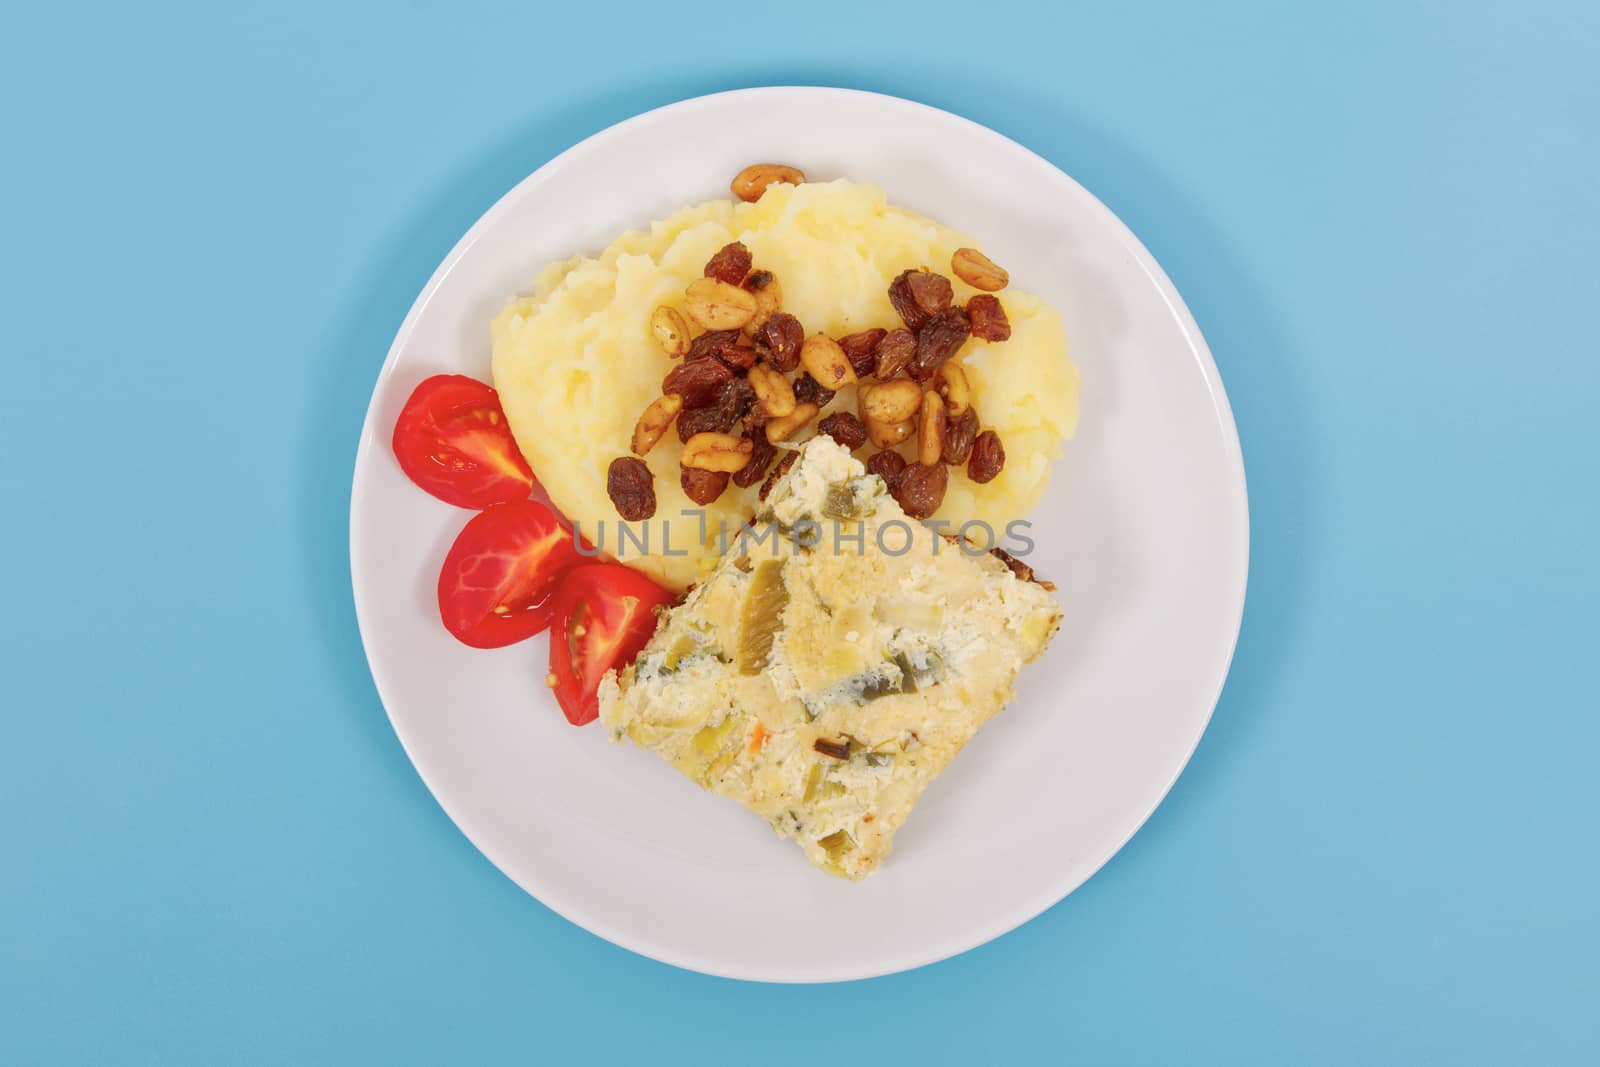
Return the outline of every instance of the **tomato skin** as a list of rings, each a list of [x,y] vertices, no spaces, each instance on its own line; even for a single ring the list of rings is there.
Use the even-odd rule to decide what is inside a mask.
[[[552,592],[563,575],[581,561],[571,533],[550,508],[536,501],[522,500],[491,506],[469,520],[455,539],[441,568],[437,590],[441,622],[460,641],[475,648],[501,648],[536,634],[548,626],[553,610]]]
[[[568,573],[555,592],[550,643],[550,668],[555,696],[570,724],[582,726],[598,718],[598,686],[606,671],[630,664],[658,626],[655,608],[673,603],[674,595],[624,564],[609,562],[583,565]]]
[[[497,503],[526,499],[534,483],[534,475],[516,445],[495,390],[487,384],[462,375],[436,375],[421,382],[412,393],[396,422],[391,446],[403,470],[415,484],[437,498],[455,506],[478,509]]]

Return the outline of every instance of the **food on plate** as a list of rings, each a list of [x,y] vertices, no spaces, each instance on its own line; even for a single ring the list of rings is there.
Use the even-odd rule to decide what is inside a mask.
[[[662,756],[698,784],[747,806],[800,845],[812,862],[834,874],[860,879],[877,867],[922,791],[984,723],[1010,700],[1020,668],[1042,652],[1059,625],[1061,612],[1046,588],[991,554],[974,555],[908,520],[885,482],[829,435],[810,438],[772,489],[747,538],[734,541],[710,577],[679,606],[665,611],[662,624],[631,665],[605,675],[599,690],[599,716],[614,740],[626,737]],[[949,469],[910,464],[903,471]]]
[[[915,510],[958,524],[974,519],[998,529],[1026,514],[1045,490],[1051,461],[1077,424],[1078,383],[1058,314],[1036,297],[1009,287],[1009,277],[965,235],[891,204],[877,188],[845,181],[810,183],[793,167],[761,164],[734,181],[738,203],[725,199],[684,208],[644,230],[625,232],[596,256],[573,258],[545,269],[530,295],[512,300],[492,323],[494,381],[512,433],[554,506],[600,547],[617,553],[619,523],[643,521],[644,544],[629,541],[623,560],[675,591],[702,579],[717,560],[719,531],[736,528],[760,508],[761,491],[789,448],[823,432],[868,457],[888,449],[910,462],[939,453],[944,474],[914,474]],[[1004,445],[984,451],[986,481],[971,477],[971,447],[982,431]],[[945,400],[943,425],[922,399],[930,390]],[[635,458],[615,479],[610,476],[619,457]]]
[[[829,873],[859,880],[877,868],[922,791],[1009,699],[1022,666],[1042,653],[1062,620],[1050,586],[1019,559],[964,538],[972,525],[994,532],[1023,517],[1045,489],[1050,461],[1077,424],[1078,380],[1057,314],[1037,298],[1011,289],[1009,274],[961,234],[887,203],[880,190],[843,181],[813,185],[787,164],[754,164],[731,183],[738,200],[688,206],[646,230],[625,232],[600,254],[547,267],[531,295],[512,300],[492,323],[494,388],[462,376],[438,375],[418,385],[395,427],[394,454],[416,484],[451,504],[480,509],[452,543],[438,578],[438,605],[444,627],[466,645],[495,649],[550,629],[546,683],[572,725],[602,719],[613,741],[628,736],[713,792],[741,801]],[[536,476],[555,508],[529,498]],[[607,538],[606,522],[644,529]],[[941,536],[938,519],[962,533]]]
[[[620,564],[610,562],[585,564],[568,573],[557,588],[552,605],[553,615],[547,681],[569,722],[580,726],[594,720],[598,713],[597,689],[606,673],[629,664],[657,628],[657,610],[672,602],[672,595],[636,571]]]
[[[527,498],[535,479],[512,436],[496,392],[486,384],[462,375],[435,375],[418,384],[398,417],[391,445],[402,469],[415,484],[447,503],[468,509]]]
[[[477,648],[495,648],[515,643],[546,629],[551,615],[550,595],[560,577],[582,560],[571,534],[548,507],[536,501],[522,500],[492,505],[469,520],[451,546],[440,573],[437,591],[441,618],[447,630],[464,643]]]

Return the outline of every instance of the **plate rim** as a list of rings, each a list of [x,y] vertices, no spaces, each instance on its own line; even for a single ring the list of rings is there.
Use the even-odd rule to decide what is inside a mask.
[[[1096,874],[1142,829],[1181,777],[1209,726],[1228,679],[1240,635],[1249,582],[1250,536],[1248,485],[1237,427],[1215,359],[1193,315],[1160,264],[1123,220],[1075,178],[1023,144],[979,122],[938,107],[891,94],[833,86],[789,84],[740,88],[684,98],[634,114],[575,142],[509,187],[460,237],[426,281],[404,317],[375,376],[354,456],[349,505],[349,564],[357,625],[370,676],[389,724],[418,777],[454,825],[496,870],[543,906],[574,925],[628,951],[663,964],[716,977],[773,984],[815,984],[856,981],[918,969],[968,952],[1022,927],[1072,894]],[[713,106],[729,97],[842,96],[922,113],[966,127],[970,133],[999,143],[1078,191],[1160,293],[1201,372],[1222,437],[1230,484],[1237,496],[1237,521],[1241,534],[1235,549],[1239,580],[1231,602],[1231,634],[1218,677],[1204,713],[1182,756],[1150,805],[1115,844],[1088,863],[1082,876],[1050,887],[1033,900],[999,918],[975,924],[971,933],[926,951],[878,965],[845,967],[833,974],[783,974],[780,968],[736,967],[642,941],[594,915],[577,916],[571,908],[557,906],[512,873],[481,844],[470,817],[455,808],[432,782],[422,757],[395,716],[375,663],[371,624],[365,615],[357,558],[357,512],[362,499],[361,473],[382,436],[375,428],[380,391],[420,319],[447,276],[513,205],[587,146],[624,136],[632,129],[673,113]]]

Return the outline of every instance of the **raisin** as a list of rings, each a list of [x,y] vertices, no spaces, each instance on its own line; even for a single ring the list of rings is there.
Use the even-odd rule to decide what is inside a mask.
[[[752,452],[746,466],[732,476],[733,483],[742,488],[751,486],[762,480],[777,451],[776,447],[767,441],[765,433],[753,427],[745,431],[744,436],[752,441]]]
[[[911,332],[916,333],[930,316],[921,309],[912,293],[909,280],[916,271],[908,270],[898,275],[891,283],[888,290],[889,299],[894,309]]]
[[[677,426],[680,440],[686,442],[696,433],[705,432],[729,433],[740,418],[748,412],[754,400],[754,388],[744,378],[731,378],[725,382],[711,401],[698,407],[686,409],[679,415]]]
[[[797,403],[812,403],[821,408],[830,403],[836,394],[836,391],[825,388],[807,373],[803,373],[794,381],[793,388]]]
[[[755,389],[745,378],[735,378],[722,387],[715,405],[722,410],[730,426],[749,411],[755,400]]]
[[[968,466],[968,477],[973,481],[980,484],[989,482],[1001,472],[1005,463],[1005,453],[1000,439],[993,429],[982,431],[975,440]]]
[[[716,359],[697,359],[678,365],[664,377],[661,390],[665,394],[676,393],[682,397],[686,409],[703,407],[714,402],[725,384],[734,378],[733,371]]]
[[[910,376],[919,381],[929,380],[937,368],[957,353],[970,335],[970,325],[965,310],[951,306],[931,317],[918,333],[916,354],[908,368]]]
[[[915,335],[909,329],[899,328],[887,333],[879,343],[875,355],[875,376],[882,381],[891,380],[908,366],[915,356],[917,344]]]
[[[718,471],[707,471],[688,467],[680,466],[680,484],[686,496],[693,502],[700,505],[707,505],[715,501],[725,490],[730,479],[729,473]]]
[[[766,500],[772,489],[794,464],[798,457],[799,452],[790,450],[770,472],[759,490],[759,496],[760,500]]]
[[[942,504],[948,484],[948,468],[941,464],[930,466],[913,464],[907,466],[899,475],[893,488],[893,495],[907,515],[919,519],[924,519],[932,515]]]
[[[726,432],[721,414],[715,405],[681,411],[676,423],[676,429],[681,442],[685,443],[698,432]]]
[[[759,291],[764,289],[774,281],[774,274],[767,270],[758,270],[750,273],[741,284],[744,289],[751,291]]]
[[[924,271],[909,272],[907,279],[909,293],[919,309],[927,316],[932,316],[949,307],[953,299],[953,288],[951,282],[943,276],[936,273]]]
[[[739,342],[720,345],[713,356],[736,373],[741,374],[749,370],[755,363],[759,355],[753,343],[742,337]]]
[[[867,460],[866,469],[882,478],[890,492],[893,494],[897,480],[907,465],[903,456],[891,449],[876,453]]]
[[[741,331],[735,330],[708,331],[693,339],[685,359],[691,361],[716,356],[725,345],[738,343]]]
[[[967,310],[970,321],[972,335],[982,340],[998,342],[1008,340],[1011,334],[1011,329],[1008,318],[998,298],[990,294],[977,294],[968,301]]]
[[[980,429],[979,420],[975,408],[969,407],[962,415],[950,417],[946,424],[945,439],[941,458],[946,465],[959,466],[967,462]]]
[[[838,411],[821,420],[817,431],[830,437],[847,449],[852,451],[867,443],[867,434],[865,426],[857,416],[847,411]]]
[[[650,469],[642,459],[632,456],[615,458],[609,466],[607,476],[607,492],[619,515],[626,521],[641,521],[651,518],[655,513],[657,504]]]
[[[864,378],[873,374],[876,366],[876,349],[888,332],[880,328],[875,328],[855,333],[842,338],[837,341],[858,378]]]
[[[716,252],[704,268],[704,275],[735,286],[739,285],[744,280],[752,265],[752,257],[748,248],[741,242],[737,241],[724,246]]]
[[[889,297],[891,304],[909,329],[916,334],[931,317],[950,307],[953,297],[953,289],[948,279],[935,273],[918,270],[908,270],[896,277],[889,287]]]
[[[805,338],[803,326],[795,316],[781,311],[773,314],[759,330],[759,338],[769,350],[768,360],[774,368],[785,373],[793,371],[799,365],[799,353]]]

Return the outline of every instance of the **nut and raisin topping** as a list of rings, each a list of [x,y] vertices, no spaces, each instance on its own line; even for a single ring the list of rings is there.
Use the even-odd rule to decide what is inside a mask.
[[[953,290],[948,279],[928,271],[918,270],[907,270],[896,277],[891,283],[888,293],[891,304],[906,326],[914,333],[919,333],[922,327],[933,315],[950,306]]]
[[[880,422],[871,418],[863,419],[869,439],[873,445],[881,449],[891,448],[911,438],[916,433],[917,421],[914,417],[898,422]]]
[[[883,381],[891,380],[907,368],[916,354],[916,336],[907,328],[897,328],[887,332],[879,344],[876,352],[874,373],[877,378]]]
[[[875,453],[866,461],[866,468],[869,473],[875,474],[882,478],[891,494],[899,476],[906,467],[906,460],[898,452],[886,450]]]
[[[753,451],[753,445],[748,439],[721,432],[702,432],[694,435],[685,443],[680,462],[686,468],[732,474],[746,465]]]
[[[968,477],[976,483],[983,484],[993,480],[1003,469],[1005,462],[1005,453],[999,437],[995,431],[991,429],[982,431],[975,440],[968,466]]]
[[[939,367],[955,355],[970,336],[971,329],[967,314],[962,308],[948,307],[930,317],[918,333],[917,352],[908,369],[911,377],[919,381],[927,381]]]
[[[1009,340],[1011,334],[1011,327],[1007,316],[998,298],[989,294],[977,294],[968,301],[967,310],[972,335],[982,340],[994,342]]]
[[[832,401],[836,394],[835,390],[825,388],[807,373],[803,373],[795,380],[793,388],[798,402],[816,404],[820,409]]]
[[[686,290],[684,308],[687,316],[708,330],[741,330],[755,315],[756,300],[753,294],[735,285],[709,277],[702,277],[689,284]]]
[[[781,311],[773,313],[759,330],[758,339],[766,345],[769,353],[767,358],[774,368],[785,373],[795,370],[799,365],[800,353],[805,337],[803,326],[795,316]]]
[[[948,468],[942,464],[929,466],[918,463],[909,465],[901,472],[893,488],[893,495],[904,511],[913,518],[926,519],[936,512],[943,501],[948,484]]]
[[[818,432],[831,437],[847,449],[852,451],[867,443],[867,432],[865,426],[857,416],[847,411],[837,411],[822,419],[818,426]]]
[[[782,373],[764,364],[758,364],[750,368],[748,379],[764,415],[769,418],[781,418],[789,415],[795,410],[796,401],[792,386]]]
[[[750,322],[744,328],[746,333],[754,335],[776,313],[781,309],[782,299],[782,289],[773,273],[765,270],[757,270],[748,275],[741,287],[754,294],[756,302],[756,311]]]
[[[943,399],[931,391],[923,394],[921,410],[918,422],[918,459],[920,464],[926,466],[940,465],[946,440],[946,411]]]
[[[745,430],[744,437],[752,443],[751,455],[745,466],[733,474],[732,479],[733,483],[742,488],[746,488],[762,480],[777,452],[776,447],[767,441],[765,433],[753,428]]]
[[[680,468],[680,485],[688,499],[698,505],[709,505],[719,498],[728,485],[730,476],[727,472],[702,470],[685,466]]]
[[[636,421],[631,440],[631,450],[637,455],[642,456],[648,453],[660,439],[681,411],[683,404],[682,397],[677,394],[665,394],[651,403]]]
[[[752,256],[748,248],[741,242],[735,241],[724,246],[713,255],[704,268],[704,276],[732,285],[739,285],[744,281],[752,266]]]
[[[864,378],[874,374],[876,367],[876,350],[888,332],[880,327],[854,333],[839,339],[838,343],[857,378]]]
[[[657,507],[652,475],[646,463],[637,457],[618,457],[611,462],[607,474],[607,494],[622,518],[627,521],[640,521],[652,518]]]
[[[652,333],[665,352],[671,357],[676,358],[684,355],[690,351],[690,330],[682,315],[674,309],[663,305],[656,308],[651,315],[650,324]]]
[[[915,416],[922,402],[922,392],[916,382],[902,379],[874,385],[863,385],[858,392],[858,404],[863,419],[869,422],[892,423],[905,421]]]
[[[716,351],[714,357],[726,365],[737,374],[741,374],[749,370],[757,361],[759,355],[753,341],[742,334],[739,341],[719,346]]]
[[[959,466],[967,463],[980,428],[980,424],[976,409],[970,407],[961,414],[947,418],[944,448],[941,459],[946,465]]]
[[[769,442],[774,443],[785,440],[815,417],[820,410],[817,404],[810,403],[797,403],[792,412],[786,416],[769,419],[764,426],[764,431]]]
[[[835,340],[818,332],[805,340],[800,349],[800,362],[810,376],[823,386],[835,390],[855,382],[856,378],[854,371],[843,350]]]
[[[662,393],[673,393],[681,395],[685,409],[703,407],[715,401],[724,386],[735,377],[734,372],[717,359],[696,359],[679,364],[665,376],[662,385]]]
[[[933,377],[934,388],[945,400],[948,415],[958,417],[966,413],[970,408],[971,396],[970,382],[963,366],[959,361],[951,360],[940,366]]]
[[[772,163],[759,163],[743,168],[730,184],[730,189],[736,197],[745,202],[756,202],[770,185],[781,183],[796,185],[805,182],[805,174],[799,169],[788,165]]]
[[[705,332],[693,338],[688,348],[686,359],[692,361],[718,356],[725,347],[737,344],[741,335],[738,330],[719,330]]]
[[[987,292],[999,291],[1009,284],[1009,274],[978,250],[968,247],[957,248],[952,257],[951,270],[961,280],[974,288]]]

